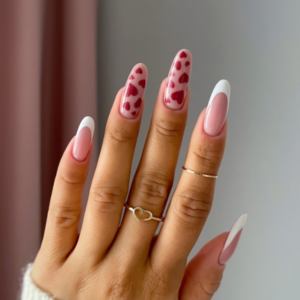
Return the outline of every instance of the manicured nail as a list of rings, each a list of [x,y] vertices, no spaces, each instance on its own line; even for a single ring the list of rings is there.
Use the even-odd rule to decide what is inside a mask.
[[[204,130],[207,134],[211,136],[215,136],[219,135],[227,118],[227,114],[229,106],[231,88],[229,82],[226,80],[222,80],[218,82],[213,91],[207,107],[204,125]]]
[[[235,223],[232,228],[228,236],[224,247],[220,255],[219,260],[219,264],[223,265],[226,264],[231,257],[234,253],[238,244],[241,234],[246,222],[247,218],[247,214],[243,214]]]
[[[192,57],[190,51],[183,49],[178,52],[175,57],[171,66],[166,85],[164,97],[164,101],[165,105],[171,109],[176,110],[180,110],[183,106],[185,97],[188,90],[188,83],[191,75],[192,63]]]
[[[140,63],[135,65],[130,73],[126,83],[125,87],[120,106],[120,112],[125,118],[132,119],[136,118],[140,110],[143,99],[145,89],[147,80],[147,69],[145,65]]]
[[[86,116],[81,122],[77,131],[73,148],[73,157],[78,161],[83,161],[86,159],[90,146],[91,145],[94,132],[94,122],[93,118]]]

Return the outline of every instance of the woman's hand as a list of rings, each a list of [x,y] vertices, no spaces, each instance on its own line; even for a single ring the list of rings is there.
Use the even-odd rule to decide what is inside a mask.
[[[228,239],[228,233],[223,233],[205,245],[190,263],[186,266],[188,256],[202,230],[211,209],[216,179],[206,177],[183,171],[159,234],[154,236],[159,222],[154,220],[142,222],[135,218],[146,219],[150,213],[135,210],[135,216],[130,209],[126,209],[121,225],[120,223],[125,200],[131,208],[140,207],[151,212],[155,218],[162,216],[173,182],[174,174],[187,117],[189,101],[189,92],[188,83],[191,72],[192,58],[189,50],[181,50],[176,56],[170,70],[169,78],[163,81],[160,88],[142,157],[127,198],[132,161],[144,106],[144,91],[147,79],[147,70],[144,64],[137,64],[131,72],[125,86],[117,95],[108,120],[101,151],[91,187],[88,202],[80,235],[78,229],[81,212],[81,198],[92,150],[93,120],[88,117],[83,120],[76,135],[69,144],[61,160],[55,181],[49,209],[45,233],[41,248],[34,263],[31,275],[37,286],[59,299],[196,299],[209,300],[218,288],[225,268],[225,263],[233,253],[245,221],[244,215],[234,227]],[[185,163],[187,169],[211,175],[217,175],[224,151],[227,130],[226,119],[230,93],[230,87],[227,81],[223,80],[216,86],[207,109],[201,113],[193,132]]]

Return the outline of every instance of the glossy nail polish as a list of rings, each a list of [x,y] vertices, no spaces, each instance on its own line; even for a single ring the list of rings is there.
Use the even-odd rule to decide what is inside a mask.
[[[175,110],[179,110],[183,107],[184,101],[188,88],[188,84],[190,79],[192,66],[192,57],[190,51],[183,49],[178,52],[175,57],[171,66],[166,85],[165,89],[164,100],[165,105],[169,108]]]
[[[131,71],[127,80],[122,98],[120,106],[120,112],[124,117],[129,119],[133,119],[137,117],[142,103],[145,90],[147,81],[147,69],[145,65],[140,63],[135,65]]]
[[[229,106],[231,88],[229,82],[226,80],[222,80],[218,82],[213,91],[207,107],[205,119],[204,124],[204,130],[207,134],[211,136],[215,136],[219,135],[227,118],[227,114]]]
[[[81,122],[77,131],[73,148],[73,157],[78,161],[83,161],[86,159],[90,146],[91,145],[94,132],[94,122],[93,118],[86,116]]]
[[[226,242],[222,251],[219,258],[219,264],[223,265],[226,264],[231,257],[234,253],[238,244],[241,234],[246,222],[247,218],[247,214],[243,214],[235,223],[232,228],[227,238]]]

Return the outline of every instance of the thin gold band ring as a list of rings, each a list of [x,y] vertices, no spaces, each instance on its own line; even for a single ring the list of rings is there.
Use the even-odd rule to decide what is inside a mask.
[[[184,167],[183,165],[182,168],[182,169],[190,173],[202,176],[202,177],[211,178],[215,179],[218,178],[218,175],[212,175],[204,174],[199,172],[193,171]]]
[[[154,217],[152,213],[148,210],[145,210],[140,207],[131,208],[133,207],[131,207],[126,203],[123,205],[128,209],[133,212],[134,217],[139,221],[145,222],[146,221],[154,220],[159,222],[163,222],[164,220],[164,218]],[[139,211],[144,214],[145,213],[149,215],[147,217],[143,219],[141,218],[137,215],[137,211]]]

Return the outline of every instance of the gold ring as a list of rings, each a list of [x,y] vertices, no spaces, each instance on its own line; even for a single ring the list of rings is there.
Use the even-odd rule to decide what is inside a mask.
[[[182,169],[190,173],[202,176],[208,178],[214,178],[214,179],[218,178],[218,175],[212,175],[204,174],[199,172],[193,171],[184,167],[183,165],[182,168]]]
[[[137,207],[133,208],[129,206],[129,205],[125,203],[124,206],[128,209],[133,212],[134,217],[139,221],[144,221],[142,222],[153,220],[161,222],[165,221],[164,220],[164,218],[160,218],[156,217],[153,216],[152,212],[148,211],[150,210],[145,210],[140,207]],[[143,213],[144,214],[145,212],[149,216],[143,219],[139,218],[136,212],[139,211]]]

